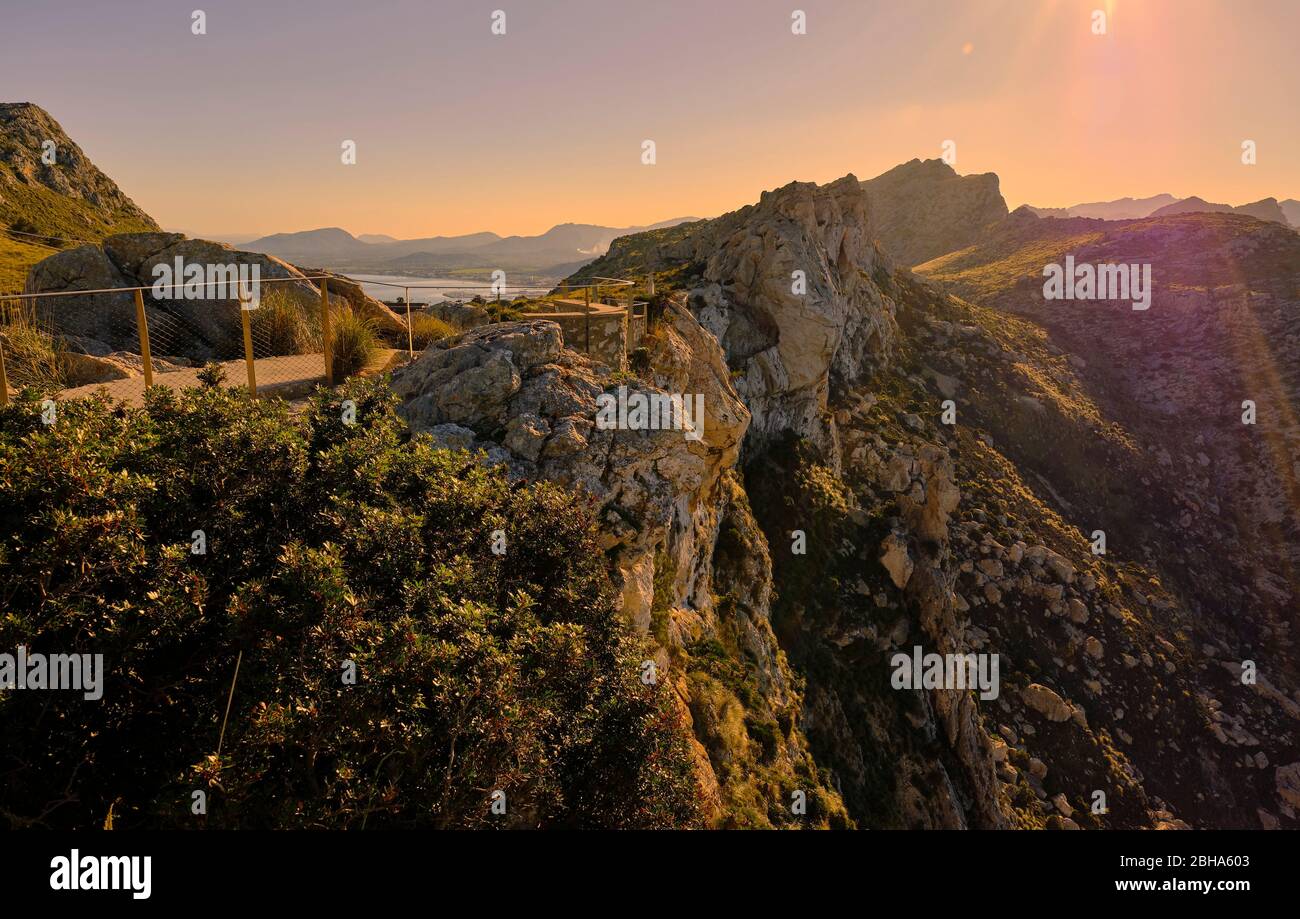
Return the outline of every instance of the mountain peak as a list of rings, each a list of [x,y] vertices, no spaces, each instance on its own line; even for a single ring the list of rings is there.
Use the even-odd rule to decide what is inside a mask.
[[[961,176],[947,163],[939,159],[924,160],[914,159],[860,184],[868,193],[873,230],[888,252],[905,265],[914,265],[974,243],[985,227],[1007,216],[1008,208],[1000,192],[1000,181],[995,173]]]
[[[29,102],[0,103],[0,223],[22,232],[54,237],[99,239],[111,232],[158,229],[156,222],[121,191],[109,177],[99,170],[52,116],[39,106]]]

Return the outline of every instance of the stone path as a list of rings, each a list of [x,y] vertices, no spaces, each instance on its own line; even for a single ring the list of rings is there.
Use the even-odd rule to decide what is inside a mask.
[[[289,399],[305,396],[318,384],[324,382],[323,354],[317,353],[256,359],[255,368],[258,396],[272,396]],[[83,386],[61,391],[60,398],[71,399],[89,396],[104,389],[114,401],[137,407],[143,404],[144,378],[140,376]],[[155,372],[153,376],[154,385],[163,385],[176,389],[197,386],[200,368],[185,368],[165,373]],[[375,358],[362,374],[369,375],[386,370],[406,360],[406,351],[379,348]],[[220,363],[226,373],[226,383],[232,386],[247,385],[246,362],[241,359]]]

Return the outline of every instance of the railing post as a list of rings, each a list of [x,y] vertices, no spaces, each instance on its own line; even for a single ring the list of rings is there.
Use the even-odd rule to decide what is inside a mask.
[[[591,304],[591,289],[589,285],[584,289],[585,303],[584,328],[584,334],[585,340],[584,345],[585,351],[589,356],[590,352],[590,326]]]
[[[328,287],[328,278],[321,278],[322,344],[324,354],[325,374],[327,384],[333,385],[334,379],[332,359],[332,349]]]
[[[146,313],[141,289],[134,290],[134,296],[144,378],[146,388],[153,386],[151,356]]]
[[[407,319],[408,339],[408,363],[414,360],[413,353],[413,333],[410,292],[410,287],[405,288],[405,298]]]
[[[252,398],[257,398],[257,389],[255,375],[255,366],[251,330],[250,310],[246,309],[241,298],[240,309],[249,390]]]
[[[7,374],[4,361],[4,351],[5,335],[0,331],[0,406],[9,404],[9,400]],[[3,310],[5,317],[7,318],[7,310]]]

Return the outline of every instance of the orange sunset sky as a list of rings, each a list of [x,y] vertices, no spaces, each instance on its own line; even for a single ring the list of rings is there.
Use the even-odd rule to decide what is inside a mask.
[[[0,75],[5,101],[32,101],[46,108],[99,166],[165,227],[206,235],[255,235],[327,226],[407,237],[480,231],[532,234],[566,220],[620,226],[727,212],[790,180],[828,181],[850,172],[867,179],[904,160],[939,156],[943,140],[955,140],[959,173],[997,171],[1007,203],[1051,206],[1164,192],[1240,205],[1267,196],[1300,198],[1300,68],[1293,43],[1300,32],[1300,4],[1292,0],[693,0],[487,0],[305,0],[272,4],[245,0],[124,0],[116,3],[47,1],[6,7]],[[207,12],[207,35],[191,35],[191,10]],[[791,34],[792,10],[806,11],[807,35]],[[506,35],[492,35],[491,16],[498,8],[506,12]],[[1107,35],[1092,34],[1094,9],[1108,12]],[[357,165],[340,163],[340,144],[357,143]],[[1241,143],[1257,143],[1258,164],[1241,164]],[[657,144],[657,164],[640,162],[645,138]]]

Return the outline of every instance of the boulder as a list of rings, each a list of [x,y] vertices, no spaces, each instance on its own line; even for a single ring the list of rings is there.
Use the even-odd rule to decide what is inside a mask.
[[[464,330],[475,328],[486,325],[490,322],[490,318],[484,307],[471,303],[448,302],[430,304],[425,308],[426,312],[448,323],[457,329]]]
[[[906,586],[914,569],[914,564],[909,554],[905,540],[896,533],[890,533],[881,544],[879,560],[889,574],[892,581],[897,588],[902,589]]]
[[[1295,808],[1300,808],[1300,761],[1275,768],[1275,785],[1278,796],[1287,804]]]
[[[1049,720],[1055,722],[1063,722],[1070,719],[1073,709],[1054,690],[1037,683],[1032,683],[1021,692],[1022,700],[1031,708]]]
[[[35,310],[40,320],[64,335],[75,336],[106,344],[112,348],[139,347],[134,300],[132,294],[108,292],[72,297],[34,298]],[[132,286],[128,280],[98,246],[88,244],[53,254],[31,268],[23,292],[30,294],[59,291],[92,290],[100,291]]]

